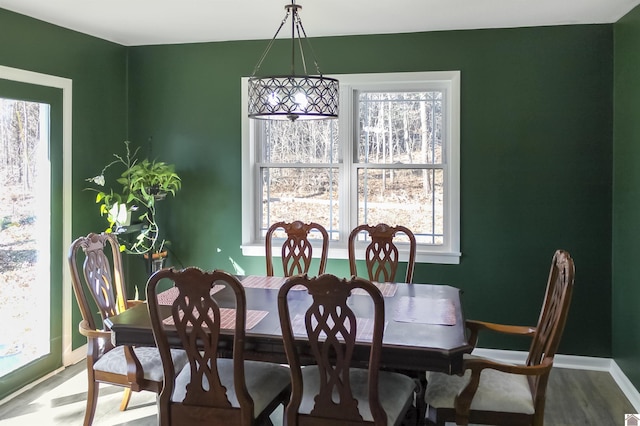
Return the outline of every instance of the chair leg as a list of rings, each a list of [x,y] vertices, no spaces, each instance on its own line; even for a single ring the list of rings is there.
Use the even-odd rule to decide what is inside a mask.
[[[131,388],[125,388],[124,391],[122,400],[120,406],[120,411],[124,411],[127,409],[131,396],[132,392]]]
[[[91,426],[93,422],[94,417],[96,408],[99,391],[99,382],[94,381],[92,377],[89,377],[88,386],[88,391],[86,407],[84,421],[84,426]]]

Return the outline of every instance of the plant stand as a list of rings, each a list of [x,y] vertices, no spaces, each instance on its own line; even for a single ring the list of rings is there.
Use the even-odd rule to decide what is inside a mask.
[[[147,264],[147,270],[150,276],[161,269],[163,269],[165,260],[168,254],[167,250],[159,253],[153,253],[150,257],[149,254],[144,254],[144,258]]]

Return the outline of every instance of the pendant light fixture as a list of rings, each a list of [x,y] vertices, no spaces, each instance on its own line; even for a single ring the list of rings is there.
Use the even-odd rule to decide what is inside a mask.
[[[278,120],[317,120],[338,118],[338,105],[339,85],[338,80],[322,76],[312,48],[302,24],[299,14],[301,7],[292,0],[291,4],[285,6],[286,14],[280,25],[257,64],[248,83],[248,116],[255,119]],[[289,75],[273,75],[261,77],[256,75],[280,31],[291,15],[291,66]],[[308,75],[303,46],[303,38],[312,55],[317,75]],[[302,74],[296,74],[296,47],[299,47]]]

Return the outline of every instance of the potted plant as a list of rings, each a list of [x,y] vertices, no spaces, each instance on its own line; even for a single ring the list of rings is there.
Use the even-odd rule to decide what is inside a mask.
[[[145,159],[140,160],[136,157],[141,147],[137,147],[132,153],[129,141],[125,141],[125,155],[114,154],[115,160],[106,165],[99,175],[86,180],[96,186],[87,189],[98,192],[95,200],[100,206],[100,214],[106,217],[109,225],[105,232],[112,232],[119,235],[130,234],[129,229],[134,228],[135,232],[132,238],[119,238],[122,251],[133,254],[160,253],[164,250],[166,240],[158,240],[159,228],[155,218],[156,201],[163,199],[168,195],[174,196],[181,188],[181,180],[173,165],[161,161]],[[104,174],[113,167],[119,167],[123,170],[115,180],[116,186],[106,185],[107,181]],[[133,214],[138,214],[137,219],[139,223],[137,227],[130,226],[130,220]]]
[[[132,165],[122,173],[122,177],[117,181],[125,186],[125,191],[130,194],[134,194],[134,198],[141,198],[147,203],[153,203],[157,200],[164,199],[168,193],[174,196],[177,191],[181,188],[181,181],[179,177],[176,173],[173,165],[157,161],[150,161],[146,159]]]

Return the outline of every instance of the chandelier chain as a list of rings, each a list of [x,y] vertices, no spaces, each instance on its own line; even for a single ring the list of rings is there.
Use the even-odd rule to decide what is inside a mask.
[[[296,13],[294,17],[297,21],[297,26],[299,26],[298,31],[298,36],[300,44],[301,55],[303,63],[305,62],[305,58],[303,53],[302,42],[302,38],[300,35],[300,30],[304,38],[307,43],[307,45],[311,52],[314,65],[315,65],[316,71],[318,75],[322,76],[318,62],[312,45],[308,39],[307,35],[302,23],[300,16]],[[304,73],[307,74],[306,63],[304,65]]]
[[[264,60],[268,54],[276,38],[281,30],[288,19],[290,14],[290,10],[288,8],[285,16],[281,22],[273,37],[270,41],[267,47],[263,53],[255,67],[253,72],[252,77],[258,72]]]

